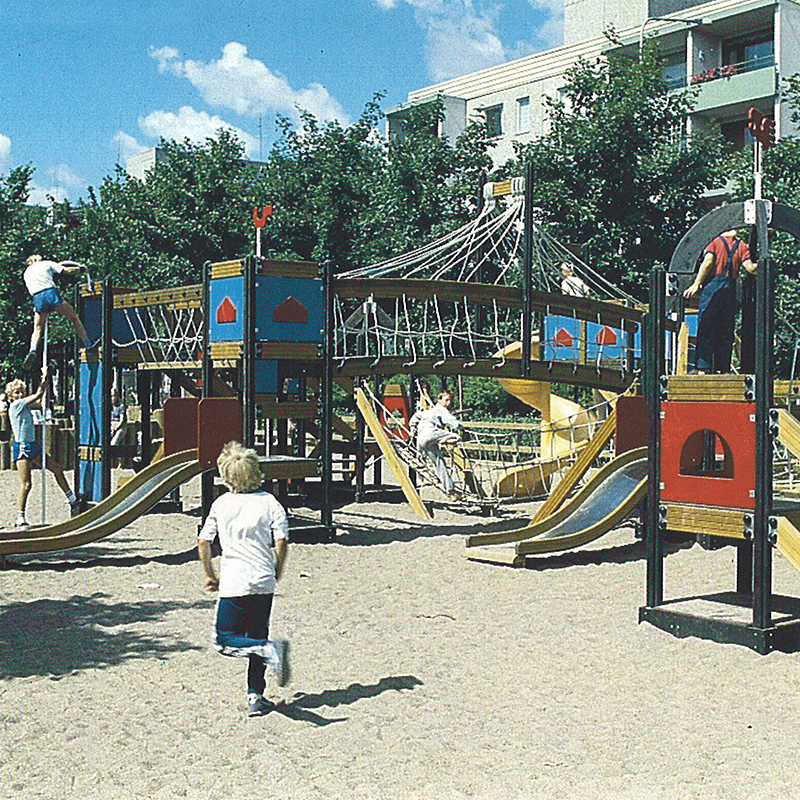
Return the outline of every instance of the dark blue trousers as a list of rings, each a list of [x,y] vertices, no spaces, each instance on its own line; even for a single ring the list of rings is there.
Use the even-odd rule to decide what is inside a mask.
[[[703,289],[700,298],[696,339],[696,368],[703,372],[730,373],[736,309],[735,283],[726,276],[714,276]]]
[[[268,643],[269,624],[273,594],[266,595],[249,595],[238,597],[219,598],[216,615],[216,646],[223,655],[247,657],[249,661],[247,677],[248,693],[262,694],[266,686],[265,676],[266,662],[256,651],[261,652]]]

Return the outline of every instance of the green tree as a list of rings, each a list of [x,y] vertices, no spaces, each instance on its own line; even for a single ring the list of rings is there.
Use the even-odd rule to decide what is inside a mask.
[[[199,144],[161,140],[165,159],[154,166],[143,181],[128,176],[120,169],[104,181],[98,191],[90,190],[89,199],[81,208],[83,223],[73,234],[75,248],[82,253],[99,276],[112,275],[116,283],[144,289],[201,282],[203,263],[242,256],[252,251],[252,212],[258,176],[255,167],[244,159],[244,147],[230,131],[220,130],[216,137]]]
[[[640,295],[646,273],[656,260],[667,261],[680,236],[703,212],[701,197],[706,189],[721,183],[720,163],[725,151],[721,138],[715,132],[685,137],[686,120],[694,99],[691,92],[670,92],[662,76],[662,64],[649,43],[645,45],[640,61],[614,55],[596,63],[579,62],[568,73],[562,96],[547,101],[551,128],[541,139],[517,149],[518,162],[533,162],[535,202],[558,240],[586,245],[590,265],[608,279]],[[519,175],[520,164],[507,165]]]

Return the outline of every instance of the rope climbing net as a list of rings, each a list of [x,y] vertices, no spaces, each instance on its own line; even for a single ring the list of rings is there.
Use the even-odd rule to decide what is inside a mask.
[[[510,498],[527,499],[546,495],[565,469],[572,464],[582,445],[590,439],[609,412],[616,398],[601,401],[591,408],[544,425],[540,421],[536,424],[493,431],[467,423],[460,431],[458,441],[441,447],[441,452],[458,495],[467,504],[495,506]],[[365,385],[364,390],[380,414],[395,450],[402,461],[422,479],[422,485],[431,485],[447,495],[447,489],[433,463],[418,446],[404,417],[387,406]],[[543,454],[541,445],[543,434],[558,431],[563,441],[556,455]]]
[[[522,285],[525,243],[524,204],[520,180],[511,194],[501,198],[489,198],[477,218],[454,231],[418,249],[365,267],[337,274],[337,280],[375,280],[366,300],[338,293],[334,301],[334,316],[337,333],[335,355],[341,362],[354,357],[370,357],[374,368],[383,357],[404,357],[404,367],[414,366],[421,358],[434,358],[437,366],[449,359],[462,359],[466,368],[478,359],[503,358],[503,349],[521,338],[523,329],[522,308],[499,290],[476,292],[479,286],[516,287]],[[605,279],[554,238],[542,226],[535,223],[531,226],[532,288],[543,293],[636,305],[636,300]],[[607,356],[608,335],[580,325],[576,315],[569,337],[569,346],[577,362]],[[386,297],[380,293],[385,288],[378,279],[394,279]],[[570,355],[562,349],[560,356]]]
[[[123,308],[125,323],[121,330],[112,340],[116,347],[138,348],[141,361],[149,363],[172,363],[179,364],[197,361],[200,357],[204,339],[205,314],[199,305],[183,303],[159,303],[150,305]]]

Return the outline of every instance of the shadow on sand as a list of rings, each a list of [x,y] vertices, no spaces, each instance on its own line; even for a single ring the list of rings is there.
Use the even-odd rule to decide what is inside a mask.
[[[151,659],[202,648],[173,637],[132,630],[126,626],[153,621],[175,610],[197,607],[212,607],[213,601],[184,602],[171,600],[124,603],[107,603],[103,592],[87,596],[75,596],[63,600],[41,599],[28,602],[11,603],[0,611],[0,661],[4,678],[46,676],[57,679],[79,671],[112,667],[132,659]]]

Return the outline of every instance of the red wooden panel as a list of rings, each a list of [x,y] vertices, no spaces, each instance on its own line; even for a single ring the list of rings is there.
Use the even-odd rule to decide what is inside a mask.
[[[193,397],[187,398],[168,398],[163,407],[164,445],[164,456],[186,450],[195,448],[197,444],[197,431],[198,399]]]
[[[639,396],[632,396],[628,397],[622,396],[617,399],[616,412],[615,456],[640,447],[649,446],[649,413],[647,404],[644,398]]]
[[[223,446],[228,442],[233,440],[241,442],[243,435],[243,413],[242,406],[237,398],[210,397],[201,399],[198,406],[196,433],[199,462],[209,467],[214,467]]]
[[[683,502],[718,507],[753,509],[755,484],[755,405],[748,403],[720,402],[668,402],[662,403],[662,418],[661,469],[662,477],[661,500],[665,502]],[[718,437],[714,451],[724,456],[724,470],[698,474],[703,452],[703,430],[714,431]]]

